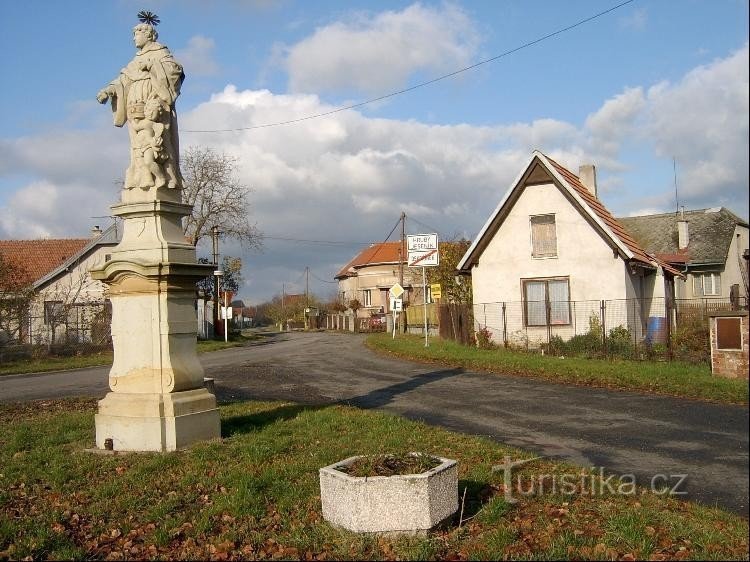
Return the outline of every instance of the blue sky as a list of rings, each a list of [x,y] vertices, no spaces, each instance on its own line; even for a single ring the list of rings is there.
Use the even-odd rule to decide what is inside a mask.
[[[367,242],[383,240],[403,209],[410,218],[409,231],[437,230],[442,236],[475,235],[535,147],[575,170],[582,163],[597,164],[601,199],[616,216],[675,209],[673,163],[676,158],[680,202],[690,209],[722,205],[748,217],[748,1],[735,0],[637,0],[580,27],[452,78],[378,103],[299,124],[237,133],[193,133],[189,130],[248,126],[300,117],[387,94],[508,51],[616,5],[618,1],[308,2],[286,0],[49,2],[33,1],[4,4],[0,37],[3,86],[0,92],[0,233],[3,238],[84,236],[119,197],[114,182],[122,177],[127,163],[126,133],[112,126],[109,110],[95,102],[95,95],[133,55],[131,32],[138,10],[149,9],[161,17],[160,38],[184,65],[187,76],[178,105],[182,147],[202,144],[238,157],[240,179],[251,188],[253,220],[268,237],[261,253],[245,253],[236,245],[226,244],[225,253],[244,256],[246,282],[240,294],[252,303],[270,298],[285,282],[290,291],[303,291],[302,270],[312,268],[311,289],[324,298],[335,288],[331,276]],[[286,242],[282,237],[343,243]]]

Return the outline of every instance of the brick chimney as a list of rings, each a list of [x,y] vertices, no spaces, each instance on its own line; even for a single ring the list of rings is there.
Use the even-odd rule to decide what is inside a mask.
[[[582,184],[592,193],[594,197],[597,197],[596,167],[592,164],[586,164],[579,167],[579,178]]]
[[[688,247],[689,243],[689,233],[688,222],[685,218],[684,211],[684,207],[680,211],[680,216],[677,222],[678,236],[678,249],[682,250]]]

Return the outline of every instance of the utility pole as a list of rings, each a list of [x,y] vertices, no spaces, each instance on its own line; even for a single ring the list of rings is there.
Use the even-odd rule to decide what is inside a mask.
[[[399,283],[403,288],[404,280],[404,269],[403,264],[405,257],[404,247],[405,237],[405,219],[406,217],[405,212],[402,211],[400,216],[401,224],[401,229],[399,251],[398,253],[399,257]]]
[[[400,216],[401,222],[401,230],[399,250],[399,284],[403,289],[404,285],[404,262],[406,258],[405,245],[405,226],[406,214],[402,211]],[[399,314],[403,318],[402,325],[402,330],[405,334],[407,330],[406,321],[406,312],[405,309]]]
[[[309,266],[306,266],[305,271],[306,278],[305,299],[306,303],[305,304],[304,318],[305,322],[305,329],[308,329],[308,321],[309,299]]]
[[[219,316],[219,276],[214,275],[214,292],[213,299],[214,303],[213,312],[213,317],[214,337],[216,334],[216,328],[218,324]],[[212,236],[213,256],[213,263],[217,271],[219,267],[218,260],[219,254],[218,250],[219,236],[219,227],[215,224],[211,229]]]

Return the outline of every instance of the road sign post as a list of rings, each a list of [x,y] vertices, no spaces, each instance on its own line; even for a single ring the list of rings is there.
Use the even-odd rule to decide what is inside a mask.
[[[409,267],[422,266],[423,288],[423,307],[424,321],[425,347],[429,346],[428,339],[427,304],[426,281],[426,267],[439,266],[438,234],[435,233],[431,234],[425,234],[411,235],[407,236],[408,263]]]
[[[396,329],[396,323],[399,312],[402,310],[402,301],[401,297],[405,291],[403,287],[399,283],[395,283],[389,290],[390,299],[390,307],[393,314],[393,331],[392,338],[395,339]]]

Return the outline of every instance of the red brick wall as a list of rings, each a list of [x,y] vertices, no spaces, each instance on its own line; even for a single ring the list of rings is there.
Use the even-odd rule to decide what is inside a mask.
[[[742,350],[721,350],[717,349],[716,317],[712,317],[710,323],[712,374],[728,378],[739,378],[748,379],[750,349],[749,345],[750,335],[749,327],[750,323],[747,316],[740,316],[741,322],[742,346]]]

